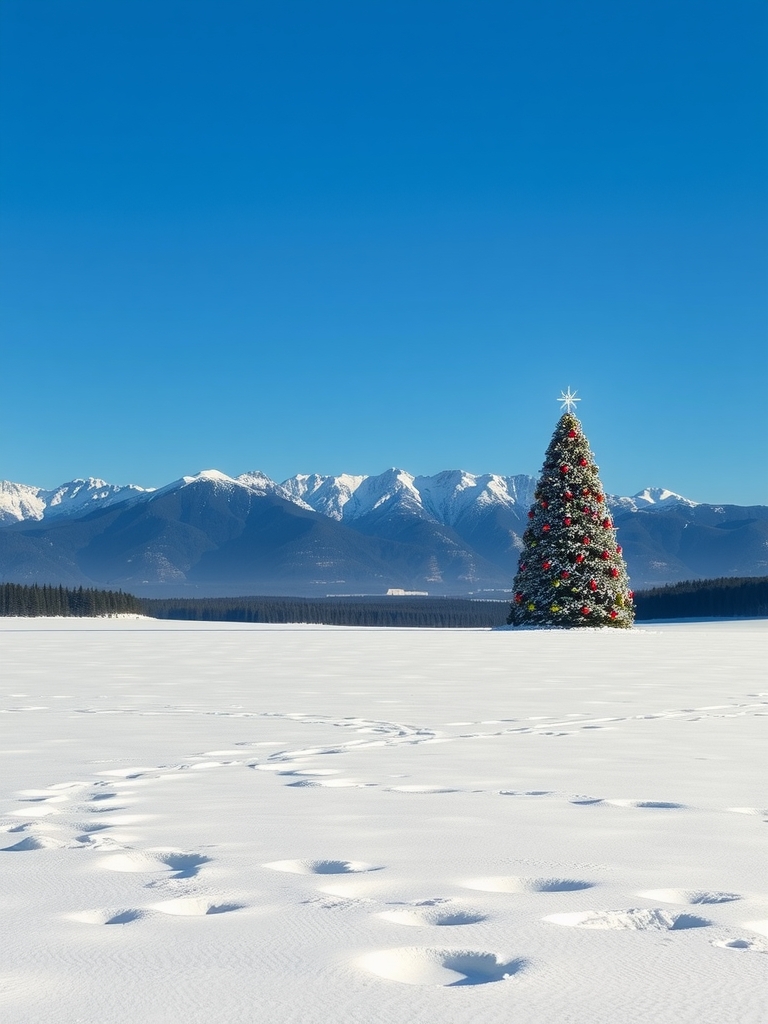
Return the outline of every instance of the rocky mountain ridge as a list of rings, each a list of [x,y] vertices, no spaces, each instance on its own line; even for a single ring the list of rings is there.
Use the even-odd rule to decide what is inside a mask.
[[[528,475],[473,474],[462,470],[446,470],[432,476],[415,476],[401,469],[391,468],[378,475],[296,475],[279,484],[257,470],[231,477],[217,470],[208,470],[178,479],[160,488],[110,484],[98,478],[74,479],[51,489],[0,480],[0,526],[29,520],[40,521],[54,517],[78,516],[132,499],[145,500],[197,481],[206,481],[224,486],[242,485],[261,495],[272,494],[341,522],[352,522],[376,512],[397,508],[415,513],[428,520],[450,526],[475,510],[497,506],[507,508],[530,507],[536,480]],[[649,487],[630,497],[607,496],[612,507],[629,510],[656,509],[678,503],[693,507],[696,503],[667,489]]]

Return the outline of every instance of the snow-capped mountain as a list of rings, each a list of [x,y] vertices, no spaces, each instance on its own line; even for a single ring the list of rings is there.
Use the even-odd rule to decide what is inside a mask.
[[[345,474],[338,476],[303,475],[299,474],[286,480],[282,485],[291,500],[302,501],[315,510],[340,522],[344,515],[344,510],[361,484],[368,477]]]
[[[414,514],[433,522],[453,527],[465,515],[491,506],[527,508],[533,499],[534,479],[526,475],[505,477],[491,474],[477,475],[459,470],[448,470],[432,476],[414,476],[403,470],[392,468],[376,476],[355,476],[346,474],[339,476],[295,476],[283,482],[282,487],[293,499],[299,498],[315,510],[339,521],[352,522],[375,513],[388,514],[397,511]]]
[[[504,592],[512,583],[535,486],[532,476],[506,476],[450,470],[430,476],[416,476],[396,467],[377,475],[297,475],[279,484],[257,470],[233,478],[215,469],[183,477],[156,490],[108,484],[98,479],[75,480],[50,490],[8,482],[0,483],[0,580],[119,586],[139,592],[154,588],[213,593],[384,593],[390,586],[446,594]],[[635,587],[711,576],[760,575],[768,572],[768,508],[699,504],[664,488],[646,488],[631,497],[608,496]]]
[[[292,502],[303,508],[312,510],[313,506],[303,501],[300,493],[286,486],[289,481],[281,485],[272,480],[260,471],[255,470],[240,475],[235,479],[237,483],[248,487],[255,492],[264,495],[271,494]]]
[[[206,470],[191,476],[185,476],[158,489],[130,485],[115,485],[96,478],[76,479],[51,489],[0,480],[0,525],[24,521],[49,519],[55,516],[75,516],[131,499],[145,499],[200,481],[228,489],[244,487],[256,494],[277,496],[306,509],[311,509],[339,522],[351,523],[372,515],[407,514],[452,527],[467,517],[476,516],[492,508],[527,510],[533,499],[535,478],[525,475],[474,474],[460,470],[447,470],[432,476],[415,476],[401,469],[393,468],[377,475],[296,475],[279,484],[256,469],[233,478],[217,470]],[[693,509],[697,503],[666,489],[649,487],[630,497],[608,496],[608,502],[613,508],[625,511],[659,510],[679,503]]]
[[[153,490],[134,485],[115,485],[96,478],[75,479],[50,490],[38,487],[6,481],[0,481],[0,525],[31,519],[36,520],[48,519],[58,516],[80,515],[99,507],[103,507],[135,497],[148,494]]]
[[[608,496],[608,505],[615,510],[634,511],[642,510],[649,511],[656,511],[670,508],[675,505],[681,505],[690,508],[696,507],[698,503],[693,501],[667,489],[647,487],[642,491],[630,497]]]

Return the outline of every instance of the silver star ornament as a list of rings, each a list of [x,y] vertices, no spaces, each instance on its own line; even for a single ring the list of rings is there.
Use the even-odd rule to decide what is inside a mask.
[[[566,391],[561,393],[557,401],[561,402],[561,410],[566,410],[568,413],[575,412],[576,407],[574,404],[582,400],[575,397],[577,392],[571,392],[570,385]]]

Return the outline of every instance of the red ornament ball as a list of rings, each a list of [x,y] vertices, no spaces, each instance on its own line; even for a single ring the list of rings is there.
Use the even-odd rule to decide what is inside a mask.
[[[617,618],[617,613],[615,610],[611,610],[609,614],[611,619],[613,619]]]
[[[564,494],[564,498],[567,500],[571,500],[573,497],[573,493],[567,490]]]
[[[600,557],[604,560],[609,560],[610,556],[609,551],[605,550],[601,553]]]
[[[583,606],[581,609],[581,613],[586,616],[590,614],[590,610],[587,606]]]
[[[551,566],[551,562],[547,561],[542,562],[542,567],[544,570],[548,570]]]
[[[602,503],[604,500],[604,495],[602,494],[595,494],[595,499],[598,503]]]
[[[577,435],[577,434],[575,430],[571,429],[568,433],[568,437],[574,439]]]
[[[523,597],[522,593],[518,592],[514,595],[514,599],[515,603],[521,603],[523,599]]]
[[[597,590],[598,585],[597,585],[596,581],[592,580],[591,580],[589,584],[590,588],[593,592]]]
[[[529,519],[533,519],[534,517],[534,513],[532,510],[528,512],[528,517]]]
[[[579,465],[583,467],[587,466],[587,464],[588,464],[586,459],[583,458],[579,460]]]
[[[578,554],[575,559],[576,563],[581,563],[584,559],[585,556],[582,554]]]
[[[562,571],[560,575],[563,580],[568,579],[569,575],[569,571]]]
[[[563,524],[567,526],[571,525],[572,520],[571,517],[566,516],[563,520]]]
[[[616,578],[619,576],[619,571],[616,567],[612,567],[609,571],[611,577]]]
[[[541,507],[545,509],[548,508],[548,503],[546,500],[542,500],[541,503]]]
[[[612,528],[612,522],[609,518],[605,518],[602,524],[604,528],[608,529]]]
[[[616,551],[619,555],[622,551],[622,547],[619,545],[618,545],[616,547]]]
[[[527,564],[525,563],[520,563],[519,568],[520,571],[525,571],[527,567]]]
[[[592,542],[591,541],[590,537],[586,536],[582,538],[582,542],[584,545],[588,545]]]
[[[562,474],[567,474],[569,471],[569,466],[567,465],[563,465],[559,468]]]
[[[581,495],[587,496],[591,493],[590,492],[589,488],[583,488],[581,493],[583,494]]]

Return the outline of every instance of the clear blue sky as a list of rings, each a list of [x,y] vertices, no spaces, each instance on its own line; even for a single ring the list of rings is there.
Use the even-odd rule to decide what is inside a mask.
[[[608,489],[622,494],[659,484],[706,502],[766,503],[766,255],[768,236],[766,56],[768,9],[763,0],[269,0],[2,0],[2,398],[0,402],[0,477],[49,486],[78,475],[155,485],[211,466],[233,474],[258,467],[278,480],[298,472],[377,473],[394,464],[419,474],[460,467],[475,472],[537,472],[557,417],[556,395],[569,384],[584,398],[579,411]]]

